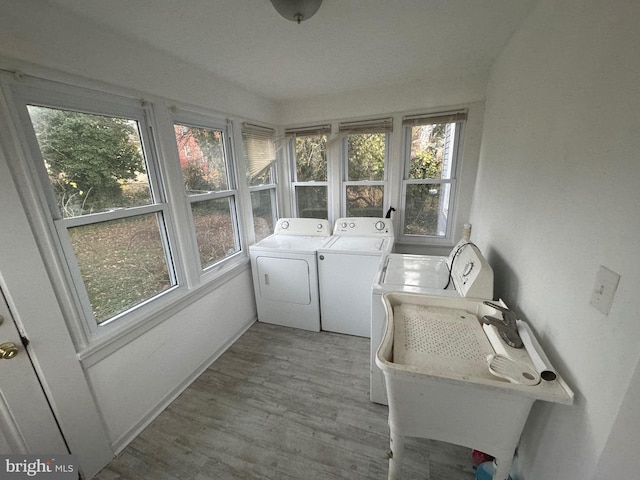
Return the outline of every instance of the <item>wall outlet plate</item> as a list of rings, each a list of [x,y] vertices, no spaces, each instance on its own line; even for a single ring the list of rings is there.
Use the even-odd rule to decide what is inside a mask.
[[[590,301],[591,305],[607,316],[610,311],[616,291],[620,280],[620,275],[613,271],[601,265],[596,275],[596,278]]]

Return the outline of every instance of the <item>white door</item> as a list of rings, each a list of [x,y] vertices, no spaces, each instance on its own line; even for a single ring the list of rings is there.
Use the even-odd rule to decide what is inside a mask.
[[[275,300],[279,302],[307,305],[311,304],[310,271],[309,263],[303,259],[260,256],[256,259],[260,292],[261,297],[268,300]]]
[[[0,344],[4,344],[4,358],[0,358],[0,453],[27,454],[66,454],[68,450],[27,353],[21,342],[20,336],[2,292],[0,289]],[[6,343],[13,343],[18,350],[16,355]]]

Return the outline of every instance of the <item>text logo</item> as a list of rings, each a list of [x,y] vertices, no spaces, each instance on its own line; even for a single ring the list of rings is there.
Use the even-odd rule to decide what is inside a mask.
[[[77,461],[74,455],[62,454],[54,455],[0,455],[0,480],[18,480],[22,479],[51,480],[77,480],[78,476]]]

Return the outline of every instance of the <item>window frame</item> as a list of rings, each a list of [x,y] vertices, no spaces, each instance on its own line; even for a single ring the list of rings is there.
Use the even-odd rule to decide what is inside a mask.
[[[245,254],[242,229],[239,217],[240,209],[237,171],[233,151],[232,129],[230,124],[215,117],[187,111],[179,111],[175,110],[171,117],[171,121],[175,158],[168,159],[171,162],[175,162],[182,185],[182,193],[187,204],[187,214],[191,229],[189,239],[195,263],[199,266],[199,275],[206,278],[222,270],[229,264],[234,262],[236,258]],[[209,130],[221,131],[222,146],[225,163],[227,186],[226,190],[210,191],[189,195],[184,186],[183,175],[180,167],[178,147],[175,137],[174,129],[176,125]],[[203,266],[200,256],[195,223],[193,216],[193,204],[214,200],[219,200],[225,198],[229,199],[230,211],[230,218],[233,231],[234,243],[237,249],[234,253],[219,260],[208,266]]]
[[[277,155],[275,129],[244,122],[242,126],[242,146],[244,151],[247,168],[246,180],[251,214],[251,224],[253,232],[253,238],[254,242],[262,240],[265,236],[259,236],[255,226],[255,218],[253,204],[253,194],[268,191],[271,204],[271,220],[272,226],[271,233],[276,224],[279,213],[279,208],[277,198],[278,178]],[[275,154],[274,160],[269,167],[269,181],[271,182],[257,185],[252,185],[248,166],[250,162],[248,149],[246,142],[247,138],[253,135],[261,136],[273,142]]]
[[[398,243],[411,244],[422,244],[426,242],[430,244],[453,244],[455,220],[457,214],[456,205],[457,189],[459,181],[459,173],[461,169],[463,140],[467,115],[466,111],[461,111],[407,116],[403,118],[403,151],[401,196],[400,200],[401,212],[399,230],[400,234]],[[414,126],[438,124],[455,124],[455,131],[452,146],[451,160],[452,164],[450,178],[430,179],[410,179],[409,175],[411,164],[411,133]],[[432,235],[410,234],[405,233],[406,226],[407,198],[407,188],[411,185],[449,185],[447,209],[448,213],[446,227],[444,235]]]
[[[388,182],[389,176],[391,131],[384,131],[364,130],[362,131],[346,131],[343,139],[341,143],[342,159],[341,163],[343,172],[342,178],[341,199],[341,212],[343,217],[347,217],[347,189],[351,186],[367,186],[365,187],[379,186],[383,186],[383,198],[382,211],[380,217],[384,216],[384,214],[389,204],[389,187]],[[383,170],[383,180],[349,180],[349,167],[348,140],[350,135],[358,135],[361,134],[385,134],[385,156]]]
[[[298,207],[298,187],[324,187],[326,191],[327,204],[326,219],[331,220],[332,207],[331,202],[331,164],[328,152],[328,145],[331,128],[330,124],[313,127],[291,128],[285,130],[285,134],[289,139],[289,153],[291,173],[291,193],[292,211],[294,217],[300,217],[300,213]],[[327,166],[327,179],[324,181],[298,181],[297,176],[297,161],[295,143],[297,138],[302,137],[319,136],[325,135],[325,142],[324,153]]]
[[[13,112],[22,127],[21,138],[25,145],[28,163],[27,167],[33,174],[33,181],[39,191],[37,197],[46,214],[44,220],[53,236],[51,245],[57,252],[65,284],[63,288],[76,312],[73,324],[81,333],[81,338],[76,340],[82,345],[107,333],[135,327],[143,316],[148,315],[150,306],[170,301],[184,286],[184,272],[182,266],[176,261],[177,241],[172,219],[171,206],[167,197],[162,169],[152,131],[153,121],[153,110],[150,103],[113,94],[93,91],[81,88],[38,79],[30,79],[11,86],[14,108]],[[152,203],[145,205],[64,218],[58,207],[53,187],[50,181],[28,109],[27,105],[135,120],[138,124],[138,130],[146,166]],[[70,228],[129,218],[142,217],[153,213],[161,219],[158,230],[164,251],[171,286],[101,322],[96,319],[69,233]]]
[[[34,232],[35,238],[51,276],[53,287],[66,320],[80,359],[88,365],[121,347],[167,319],[173,314],[250,268],[243,225],[239,216],[244,211],[246,190],[237,188],[237,167],[234,151],[237,147],[233,127],[227,117],[213,111],[182,105],[168,105],[164,99],[156,97],[141,99],[129,91],[116,88],[97,90],[76,84],[64,83],[23,75],[18,76],[0,72],[0,84],[10,122],[7,138],[13,141],[18,160],[10,166]],[[56,228],[54,220],[62,218],[27,108],[30,104],[144,121],[138,123],[144,149],[149,180],[156,179],[154,194],[162,191],[162,223],[166,232],[162,240],[171,246],[171,263],[177,284],[100,324],[87,311],[88,301],[81,300],[84,281],[80,283],[81,275],[67,232]],[[234,233],[238,251],[204,271],[200,271],[196,241],[190,231],[190,204],[186,199],[173,126],[173,115],[194,117],[198,125],[209,126],[226,125],[226,157],[229,180],[235,182],[233,210]],[[102,212],[101,219],[108,220],[127,213]],[[134,207],[142,215],[152,206]]]

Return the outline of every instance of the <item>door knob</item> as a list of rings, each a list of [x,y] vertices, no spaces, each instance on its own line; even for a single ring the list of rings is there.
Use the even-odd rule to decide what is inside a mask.
[[[6,342],[1,344],[0,345],[0,358],[7,359],[11,359],[17,355],[19,351],[15,344],[12,342]]]

